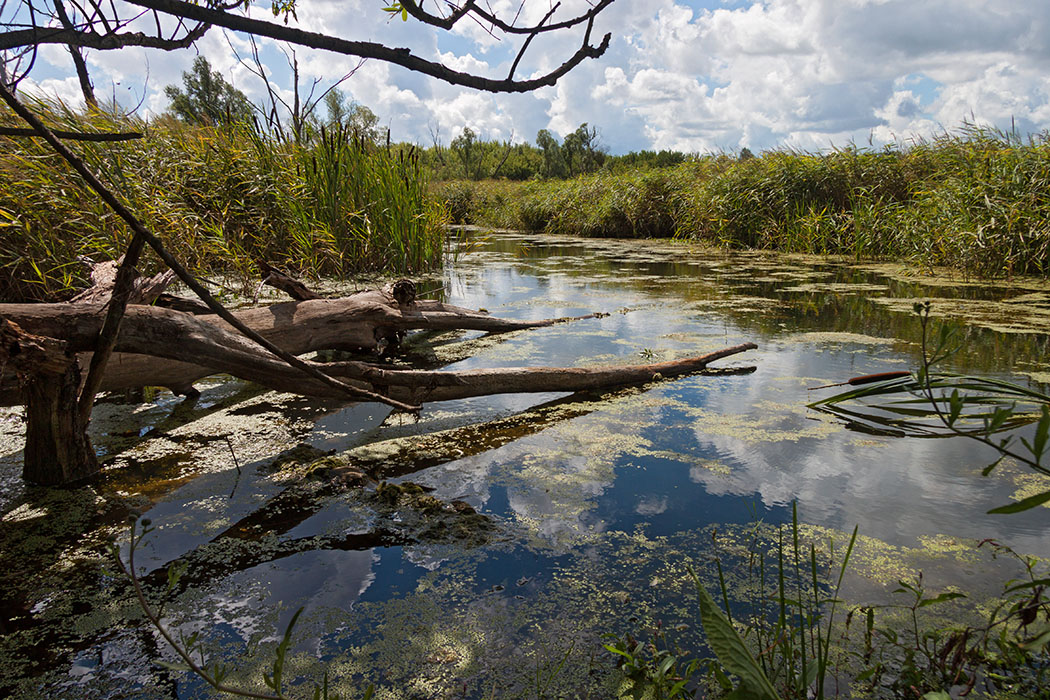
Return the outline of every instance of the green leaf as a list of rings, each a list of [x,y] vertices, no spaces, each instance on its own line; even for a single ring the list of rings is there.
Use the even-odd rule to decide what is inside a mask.
[[[155,662],[160,666],[171,671],[187,672],[193,670],[191,667],[183,663],[171,662],[159,660]]]
[[[952,700],[952,699],[949,693],[944,691],[933,691],[927,693],[922,696],[922,700]]]
[[[988,514],[1011,514],[1021,512],[1042,505],[1050,500],[1050,490],[1045,492],[1028,497],[1018,502],[988,510]]]
[[[982,470],[981,474],[986,477],[1005,459],[1005,455],[1003,455]]]
[[[1045,587],[1050,586],[1050,577],[1028,581],[1008,587],[1004,590],[1004,594],[1020,590],[1029,589],[1040,587]]]
[[[1027,650],[1033,650],[1038,651],[1043,649],[1046,645],[1050,644],[1050,627],[1045,627],[1041,632],[1022,644],[1022,647]]]
[[[958,389],[953,390],[949,400],[949,413],[947,417],[948,426],[951,427],[958,419],[962,411],[964,403]]]
[[[735,697],[741,700],[779,700],[779,696],[732,624],[703,586],[694,570],[690,567],[689,571],[694,580],[700,602],[700,610],[701,622],[709,645],[723,667],[740,679],[740,686],[728,697]]]
[[[946,592],[935,597],[922,600],[918,606],[920,608],[949,601],[954,599],[966,597],[965,594],[957,592]]]

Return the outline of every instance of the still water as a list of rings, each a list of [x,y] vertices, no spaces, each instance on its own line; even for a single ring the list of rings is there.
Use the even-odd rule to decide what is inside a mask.
[[[144,510],[156,528],[135,559],[172,629],[204,637],[208,656],[231,664],[234,682],[257,688],[287,623],[300,608],[287,675],[300,695],[326,671],[345,697],[358,697],[369,682],[389,698],[544,696],[552,687],[567,695],[610,694],[618,679],[603,645],[603,634],[673,628],[682,645],[700,650],[686,566],[710,573],[715,555],[729,560],[747,527],[790,522],[793,502],[806,526],[841,544],[856,525],[868,548],[852,591],[857,603],[886,595],[888,583],[919,572],[938,585],[989,585],[1010,571],[976,550],[977,540],[992,537],[1023,552],[1050,557],[1050,518],[1043,508],[1012,516],[989,516],[986,511],[1049,486],[1019,467],[1004,465],[986,479],[979,474],[996,456],[966,438],[904,438],[873,434],[805,406],[823,394],[810,389],[870,373],[914,368],[919,359],[920,328],[911,304],[929,298],[940,321],[954,325],[963,344],[944,369],[998,376],[1046,390],[1050,295],[1038,283],[977,284],[813,259],[703,252],[680,244],[585,240],[489,233],[471,236],[430,287],[448,302],[511,318],[535,319],[606,312],[608,316],[490,339],[463,335],[438,340],[453,349],[451,368],[633,364],[690,356],[749,341],[760,348],[718,364],[755,367],[750,374],[690,377],[600,396],[506,395],[428,405],[417,419],[365,404],[347,407],[261,393],[237,381],[210,380],[192,408],[161,391],[150,403],[100,406],[94,442],[110,464],[110,477],[95,491],[59,494],[22,491],[15,416],[4,417],[2,534],[5,593],[0,690],[22,697],[208,697],[204,683],[154,663],[174,656],[142,618],[123,578],[103,571],[106,537],[119,533],[129,508]],[[277,454],[299,443],[354,463],[380,464],[392,483],[411,481],[442,501],[463,501],[488,520],[471,530],[420,537],[421,517],[408,506],[384,508],[355,491],[280,499],[300,478],[271,466]],[[189,564],[183,580],[165,598],[162,584],[177,561]]]

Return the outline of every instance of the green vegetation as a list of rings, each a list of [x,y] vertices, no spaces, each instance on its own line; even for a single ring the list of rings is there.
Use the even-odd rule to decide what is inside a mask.
[[[835,541],[812,537],[793,511],[792,523],[774,529],[757,522],[742,554],[721,553],[718,560],[745,557],[744,578],[731,593],[719,566],[718,602],[693,575],[699,601],[699,615],[714,659],[682,660],[680,651],[668,668],[703,669],[708,686],[731,697],[764,700],[847,697],[943,700],[977,691],[976,696],[1005,698],[1038,697],[1046,683],[1050,608],[1040,562],[992,541],[981,543],[993,549],[995,558],[1014,561],[1023,573],[1003,584],[1000,597],[975,606],[976,618],[962,612],[968,595],[958,590],[930,591],[921,576],[899,579],[887,603],[852,607],[836,618],[836,609],[845,606],[839,597],[858,538],[856,527],[841,555],[835,553]],[[688,674],[656,674],[644,663],[653,697],[693,698],[689,688],[676,685]]]
[[[211,70],[210,65],[204,56],[198,56],[195,60],[191,71],[183,73],[184,90],[171,84],[165,88],[165,93],[171,101],[170,111],[185,122],[203,125],[229,124],[238,121],[247,121],[251,117],[252,105],[246,96],[227,82],[220,73]]]
[[[860,259],[885,258],[910,260],[927,267],[944,265],[982,276],[1050,274],[1050,142],[1046,134],[1024,140],[1016,134],[965,124],[961,130],[909,146],[878,149],[847,148],[823,155],[775,150],[755,157],[706,156],[665,168],[636,168],[620,173],[617,168],[569,180],[522,183],[447,183],[442,191],[456,221],[490,226],[589,236],[681,237],[732,248],[759,248],[801,253],[847,255]]]
[[[257,277],[255,261],[260,259],[312,276],[378,271],[416,272],[440,262],[446,218],[442,205],[428,194],[427,178],[416,151],[381,148],[343,123],[317,129],[316,136],[297,145],[273,137],[242,121],[216,126],[190,125],[169,117],[147,122],[97,111],[84,116],[57,104],[37,102],[31,106],[56,128],[100,132],[145,131],[145,139],[115,143],[78,143],[73,146],[89,165],[98,171],[182,262],[199,273],[217,272],[249,279]],[[124,224],[38,139],[0,137],[0,298],[7,300],[59,298],[86,284],[86,268],[77,258],[111,259],[121,255],[130,235]]]

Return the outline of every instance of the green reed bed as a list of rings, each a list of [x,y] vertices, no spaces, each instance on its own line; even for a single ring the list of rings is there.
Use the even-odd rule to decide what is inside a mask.
[[[187,266],[200,273],[219,274],[245,280],[257,278],[256,259],[283,266],[298,274],[335,276],[363,272],[415,272],[440,263],[447,217],[443,205],[428,194],[428,182],[414,153],[395,152],[360,139],[345,130],[321,131],[317,139],[301,144],[282,142],[246,123],[216,128],[191,126],[164,118],[151,122],[99,113],[84,115],[50,103],[35,102],[32,106],[55,128],[88,131],[137,131],[147,134],[143,139],[118,143],[74,143],[74,148]],[[108,259],[120,255],[130,236],[126,228],[40,140],[0,136],[0,300],[61,298],[85,283],[87,268],[77,258]],[[5,114],[2,122],[14,125],[14,120]]]
[[[568,180],[522,183],[453,183],[446,186],[441,195],[458,205],[460,220],[487,225],[588,236],[681,237],[733,248],[760,248],[792,252],[910,260],[926,266],[944,265],[982,276],[1050,273],[1050,150],[1047,134],[1023,139],[1014,133],[968,125],[932,140],[878,149],[853,147],[822,154],[787,151],[768,151],[760,157],[737,160],[724,155],[701,157],[671,168],[646,170],[614,175],[603,173]]]

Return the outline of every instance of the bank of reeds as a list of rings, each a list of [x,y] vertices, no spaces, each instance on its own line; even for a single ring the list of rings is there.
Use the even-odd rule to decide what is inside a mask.
[[[722,156],[702,157],[675,167],[614,175],[598,174],[569,180],[521,183],[450,183],[443,192],[461,221],[493,226],[588,236],[679,237],[730,247],[914,261],[925,266],[945,265],[977,275],[1050,274],[1050,136],[1022,138],[1014,133],[969,125],[929,140],[878,149],[852,147],[821,154],[777,150],[743,160]]]
[[[31,106],[54,128],[89,131],[138,131],[147,134],[143,139],[117,143],[73,143],[73,147],[187,266],[199,273],[258,279],[255,261],[263,260],[306,276],[337,276],[363,272],[417,272],[440,262],[447,219],[443,204],[429,195],[427,179],[414,153],[392,152],[356,137],[345,129],[327,130],[309,144],[284,143],[246,124],[217,127],[195,127],[164,118],[150,122],[98,113],[85,116],[55,104],[36,102]],[[79,259],[102,260],[120,256],[130,232],[54,153],[39,139],[0,137],[0,300],[60,298],[85,283],[87,268]],[[5,116],[3,123],[15,126],[14,119]]]

